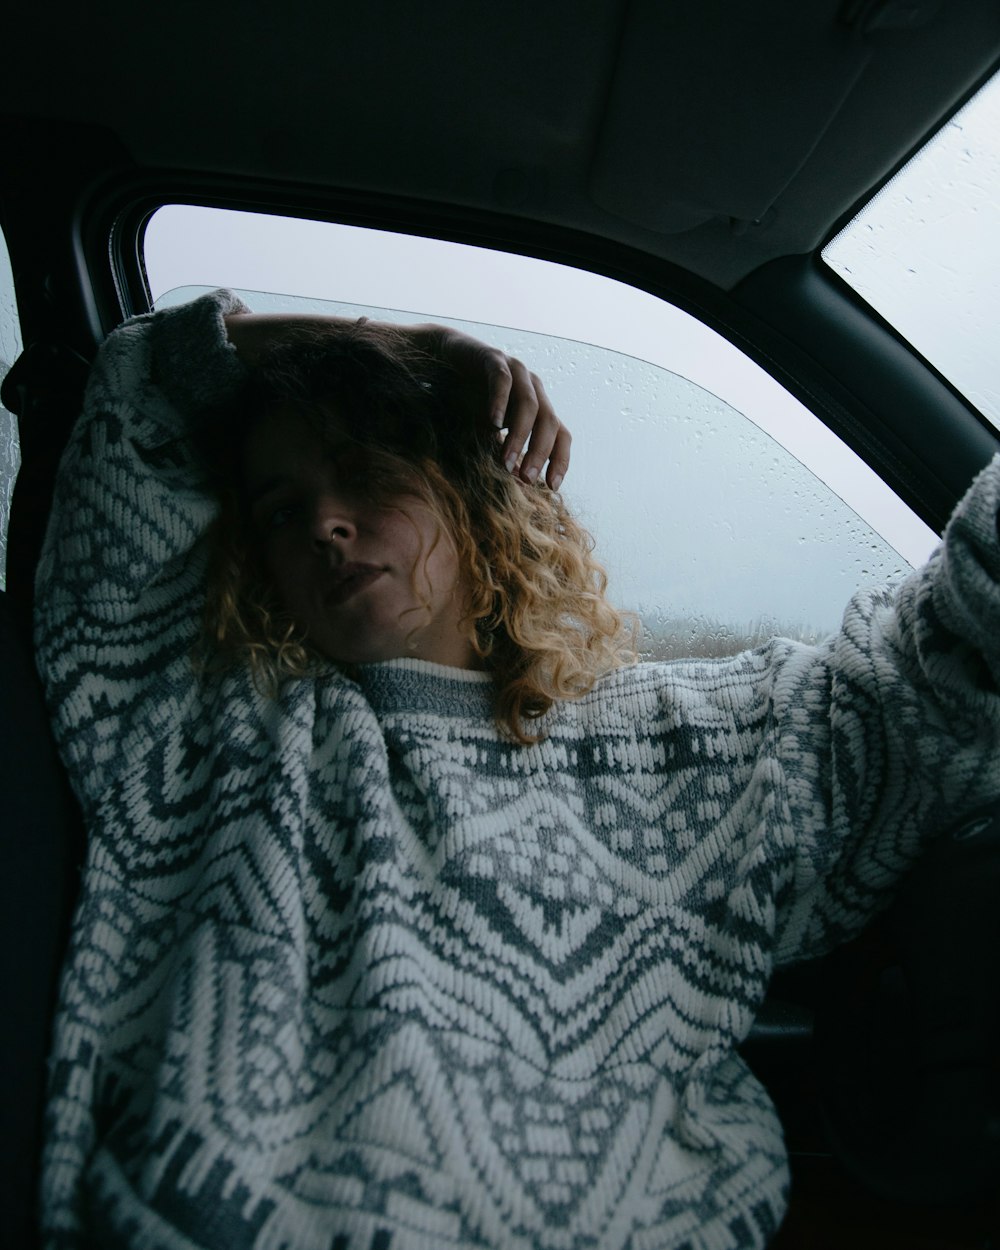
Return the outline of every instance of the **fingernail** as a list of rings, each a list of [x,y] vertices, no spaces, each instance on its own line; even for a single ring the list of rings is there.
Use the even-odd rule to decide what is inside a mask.
[[[505,467],[509,472],[513,472],[517,461],[517,457],[516,453],[512,453],[505,459]]]
[[[504,428],[505,414],[503,411],[498,410],[493,413],[492,420],[493,424],[499,429]]]
[[[539,470],[537,466],[531,466],[524,471],[523,476],[528,482],[533,483],[538,476]]]
[[[563,480],[563,474],[556,474],[552,480],[550,488],[553,492],[557,491],[561,485]]]

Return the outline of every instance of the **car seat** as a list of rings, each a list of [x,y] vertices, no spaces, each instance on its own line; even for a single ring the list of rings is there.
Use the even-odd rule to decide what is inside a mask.
[[[0,1028],[0,1071],[3,1087],[0,1109],[0,1243],[10,1250],[30,1250],[37,1242],[36,1193],[49,1036],[59,968],[65,947],[83,847],[82,825],[52,742],[40,686],[9,595],[0,592],[0,791],[2,795],[3,897],[0,907],[0,963],[3,1004]]]
[[[849,948],[834,958],[835,971],[816,1017],[815,1039],[820,1101],[831,1145],[845,1167],[878,1196],[910,1203],[965,1204],[1000,1193],[1000,800],[960,821],[926,851],[878,928],[883,957],[861,964]]]

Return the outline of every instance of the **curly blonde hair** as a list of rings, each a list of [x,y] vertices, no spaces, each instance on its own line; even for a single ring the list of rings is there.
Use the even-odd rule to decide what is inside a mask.
[[[462,619],[473,649],[494,678],[496,721],[511,738],[526,745],[543,736],[531,728],[557,701],[582,697],[603,674],[635,659],[635,622],[608,603],[606,574],[593,555],[593,541],[556,494],[540,482],[527,486],[503,467],[496,429],[472,415],[459,380],[442,364],[415,351],[399,330],[365,323],[288,332],[257,361],[239,401],[204,425],[203,447],[222,505],[212,536],[210,568],[198,664],[208,670],[246,661],[259,688],[273,695],[285,678],[320,674],[332,663],[313,649],[303,629],[285,612],[266,574],[242,490],[240,457],[250,431],[276,413],[297,413],[324,437],[345,435],[364,452],[364,493],[374,504],[409,496],[429,508],[454,546],[468,592]]]

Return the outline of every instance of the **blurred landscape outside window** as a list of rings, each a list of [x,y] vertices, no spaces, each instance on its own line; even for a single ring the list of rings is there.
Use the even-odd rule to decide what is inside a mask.
[[[181,205],[159,209],[147,227],[143,254],[156,308],[188,300],[219,285],[236,289],[254,311],[306,311],[404,322],[430,320],[455,325],[517,356],[542,377],[556,409],[573,431],[573,466],[563,493],[595,537],[614,602],[641,615],[645,656],[660,658],[733,653],[777,634],[812,640],[833,631],[853,590],[896,582],[929,553],[936,537],[865,464],[783,388],[726,340],[690,316],[643,291],[572,268],[482,249],[337,225]]]

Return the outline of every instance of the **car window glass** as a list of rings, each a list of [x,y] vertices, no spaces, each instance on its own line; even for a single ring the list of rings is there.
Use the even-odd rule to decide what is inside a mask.
[[[996,350],[996,328],[1000,321],[1000,74],[989,81],[823,250],[823,259],[996,425],[1000,428],[1000,357]]]
[[[255,311],[306,311],[404,321],[431,319],[457,325],[521,358],[544,379],[554,404],[574,432],[573,468],[564,493],[595,535],[616,603],[639,612],[647,629],[647,655],[722,654],[777,632],[811,639],[837,627],[844,603],[856,587],[894,582],[927,554],[935,538],[870,470],[806,410],[718,335],[642,292],[644,314],[631,324],[614,291],[579,296],[551,314],[570,324],[580,338],[522,329],[527,321],[546,321],[537,297],[518,327],[443,315],[441,266],[423,276],[425,302],[404,305],[333,301],[249,289],[233,282],[240,268],[213,263],[226,239],[212,241],[200,262],[208,282],[165,290],[169,273],[191,275],[191,221],[185,219],[183,237],[169,244],[185,251],[185,261],[169,266],[153,231],[146,234],[146,261],[158,308],[186,300],[215,285],[233,285]],[[610,329],[580,324],[582,303],[613,310]],[[370,286],[391,295],[386,257],[370,261]],[[504,256],[496,286],[518,285],[513,258]],[[640,346],[634,353],[581,338],[621,340],[629,334]],[[512,319],[518,311],[495,290],[485,297]],[[677,320],[656,329],[653,305],[661,305]],[[355,290],[346,262],[339,276],[341,285]],[[471,307],[461,291],[452,294],[452,306]],[[274,249],[258,238],[255,246],[273,259]],[[817,466],[838,484],[834,489],[813,471]],[[644,357],[666,354],[675,368]],[[480,290],[491,283],[480,275],[474,285]],[[732,402],[741,389],[747,403]]]
[[[14,416],[0,405],[0,588],[5,588],[6,551],[11,499],[15,480],[20,461],[17,424]],[[10,261],[5,239],[0,233],[0,381],[4,377],[21,351],[21,337]]]

